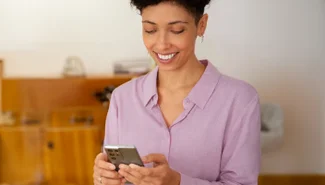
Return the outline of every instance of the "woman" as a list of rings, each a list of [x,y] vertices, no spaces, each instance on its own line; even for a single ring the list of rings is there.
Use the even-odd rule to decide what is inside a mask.
[[[154,163],[153,167],[141,167],[134,165],[121,165],[118,172],[114,171],[115,167],[107,161],[106,155],[102,153],[96,156],[94,170],[94,183],[110,185],[117,184],[123,184],[127,181],[137,185],[157,184],[162,185],[238,185],[253,185],[257,184],[260,162],[260,111],[258,94],[255,89],[245,82],[223,75],[207,60],[198,60],[195,55],[195,42],[198,36],[203,38],[207,25],[208,15],[203,12],[211,0],[131,0],[131,4],[141,11],[143,30],[143,40],[146,48],[157,64],[156,68],[148,74],[130,81],[120,86],[113,91],[106,123],[105,138],[105,144],[135,145],[142,156],[145,164]]]

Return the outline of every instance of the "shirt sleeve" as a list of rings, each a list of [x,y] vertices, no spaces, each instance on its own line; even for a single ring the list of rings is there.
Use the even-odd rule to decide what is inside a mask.
[[[104,142],[104,146],[110,144],[114,145],[118,144],[119,140],[118,129],[118,109],[116,101],[116,95],[114,92],[116,91],[113,91],[110,100],[108,112],[106,118],[105,127]]]
[[[211,182],[181,174],[181,181],[180,185],[252,185],[258,185],[258,177],[260,170],[261,151],[260,144],[260,129],[261,125],[260,120],[260,106],[258,96],[256,96],[247,106],[241,115],[234,122],[230,124],[225,134],[223,151],[221,161],[221,166],[220,177],[217,181]]]

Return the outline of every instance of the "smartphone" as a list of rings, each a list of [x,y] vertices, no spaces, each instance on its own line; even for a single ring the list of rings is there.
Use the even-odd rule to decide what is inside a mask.
[[[104,148],[106,152],[109,162],[110,162],[115,165],[116,169],[114,170],[118,171],[119,169],[119,165],[122,164],[127,164],[125,165],[134,164],[140,166],[144,166],[140,156],[136,147],[132,145],[105,145]]]

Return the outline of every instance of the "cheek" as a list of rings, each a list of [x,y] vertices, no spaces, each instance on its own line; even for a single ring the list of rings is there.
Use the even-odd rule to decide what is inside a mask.
[[[187,50],[191,51],[194,48],[195,44],[195,39],[191,36],[186,36],[188,37],[184,37],[181,39],[175,39],[174,44],[176,46],[181,50]]]
[[[144,34],[143,38],[143,42],[146,48],[149,49],[151,48],[152,49],[155,43],[154,44],[154,39],[151,37],[145,36]]]

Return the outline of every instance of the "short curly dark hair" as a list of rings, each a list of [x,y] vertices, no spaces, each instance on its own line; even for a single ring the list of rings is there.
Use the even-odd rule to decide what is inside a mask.
[[[131,0],[130,4],[132,5],[130,6],[135,6],[140,12],[141,14],[143,9],[149,6],[156,5],[157,5],[162,2],[173,2],[185,8],[190,13],[194,16],[195,20],[195,21],[197,24],[204,13],[205,7],[209,4],[211,0]]]

